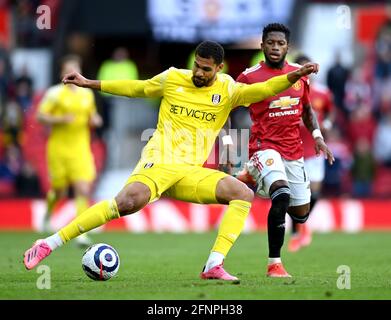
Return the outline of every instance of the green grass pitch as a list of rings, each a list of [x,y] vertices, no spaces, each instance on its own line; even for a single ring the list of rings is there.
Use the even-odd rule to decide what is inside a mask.
[[[228,299],[239,300],[244,299],[255,300],[274,299],[391,299],[391,232],[369,232],[354,234],[333,233],[329,234],[315,234],[312,245],[296,253],[287,253],[285,244],[283,252],[283,260],[288,271],[293,275],[293,279],[270,279],[265,276],[267,251],[267,239],[265,233],[242,234],[231,251],[225,262],[227,270],[241,279],[240,284],[224,283],[220,281],[207,281],[198,279],[200,272],[215,238],[216,233],[196,234],[134,234],[122,232],[93,234],[94,243],[103,242],[114,246],[120,254],[121,265],[117,277],[105,282],[97,282],[90,279],[83,273],[81,266],[82,250],[70,243],[56,251],[42,263],[50,267],[51,289],[37,289],[37,280],[41,275],[36,270],[26,271],[22,263],[22,253],[39,235],[33,233],[17,232],[0,232],[1,257],[0,262],[0,299],[112,299],[159,300],[163,299],[174,300],[190,299],[201,300]],[[341,265],[348,265],[351,271],[350,289],[337,289],[337,282],[339,275],[337,268]]]

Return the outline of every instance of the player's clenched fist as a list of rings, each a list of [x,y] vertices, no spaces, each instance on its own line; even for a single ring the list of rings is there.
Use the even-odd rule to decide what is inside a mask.
[[[318,73],[319,69],[319,64],[310,62],[305,64],[297,71],[300,73],[300,76],[304,76],[308,75],[312,73]]]
[[[307,63],[300,68],[287,74],[288,79],[291,83],[295,83],[297,81],[302,77],[306,76],[312,73],[317,73],[319,70],[319,66],[317,63],[313,63],[309,62],[311,63]]]

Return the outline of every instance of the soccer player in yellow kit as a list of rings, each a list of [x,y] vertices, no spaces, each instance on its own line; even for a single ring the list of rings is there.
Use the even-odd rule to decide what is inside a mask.
[[[61,83],[48,89],[39,106],[36,116],[38,121],[50,127],[50,134],[47,145],[47,158],[48,170],[51,187],[47,195],[47,209],[44,221],[44,230],[49,231],[49,220],[56,202],[67,194],[69,186],[73,187],[77,212],[77,216],[87,209],[92,183],[95,177],[95,165],[90,146],[90,126],[96,127],[102,125],[102,120],[97,112],[92,89],[80,88],[74,85],[65,85]],[[80,72],[81,63],[78,56],[70,55],[63,59],[61,65],[61,78],[72,72]],[[77,239],[78,244],[84,246],[92,243],[85,234]]]
[[[183,70],[172,68],[148,80],[126,80],[106,81],[90,80],[75,72],[64,77],[63,82],[128,97],[162,97],[157,128],[152,137],[144,148],[139,162],[123,188],[115,198],[97,203],[52,236],[37,240],[33,246],[24,253],[24,263],[27,269],[32,269],[55,249],[83,233],[100,226],[113,219],[136,212],[162,195],[184,201],[205,204],[229,204],[221,222],[216,240],[201,274],[202,279],[238,280],[223,269],[223,260],[241,232],[250,209],[254,194],[245,184],[223,172],[202,167],[213,145],[214,141],[232,109],[239,105],[245,105],[265,99],[287,89],[302,77],[319,70],[317,64],[309,63],[294,72],[273,78],[266,82],[249,85],[235,82],[229,75],[218,73],[223,67],[224,50],[217,42],[205,41],[197,46],[193,70]]]

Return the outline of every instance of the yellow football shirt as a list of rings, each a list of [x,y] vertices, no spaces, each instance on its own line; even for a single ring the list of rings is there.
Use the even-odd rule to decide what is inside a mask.
[[[58,155],[65,155],[74,154],[82,157],[82,154],[90,151],[90,131],[89,122],[90,116],[96,112],[96,107],[93,93],[90,89],[75,87],[71,89],[69,86],[59,84],[48,89],[39,106],[39,112],[44,114],[55,115],[72,115],[75,117],[72,122],[65,124],[55,124],[51,126],[51,130],[48,142],[48,148],[49,152],[54,152]]]
[[[140,161],[153,164],[182,164],[202,166],[209,154],[217,136],[232,109],[237,106],[249,104],[266,98],[288,88],[291,84],[285,75],[273,78],[266,82],[249,85],[235,82],[229,75],[218,73],[216,81],[211,86],[199,88],[195,87],[191,79],[193,74],[191,70],[171,68],[148,80],[123,80],[101,81],[101,91],[132,97],[162,97],[157,127],[153,135],[143,150]]]

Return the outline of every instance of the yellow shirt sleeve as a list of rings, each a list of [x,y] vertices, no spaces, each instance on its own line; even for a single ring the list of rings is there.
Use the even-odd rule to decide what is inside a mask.
[[[270,79],[266,81],[252,84],[246,84],[235,82],[233,90],[232,101],[232,107],[234,108],[238,106],[249,106],[250,104],[258,102],[270,97],[278,94],[283,91],[284,91],[293,85],[288,79],[286,73],[285,75],[277,76]]]
[[[146,80],[101,80],[101,91],[112,94],[130,97],[159,97],[163,96],[165,84],[169,70],[166,71],[157,75],[150,79]]]

